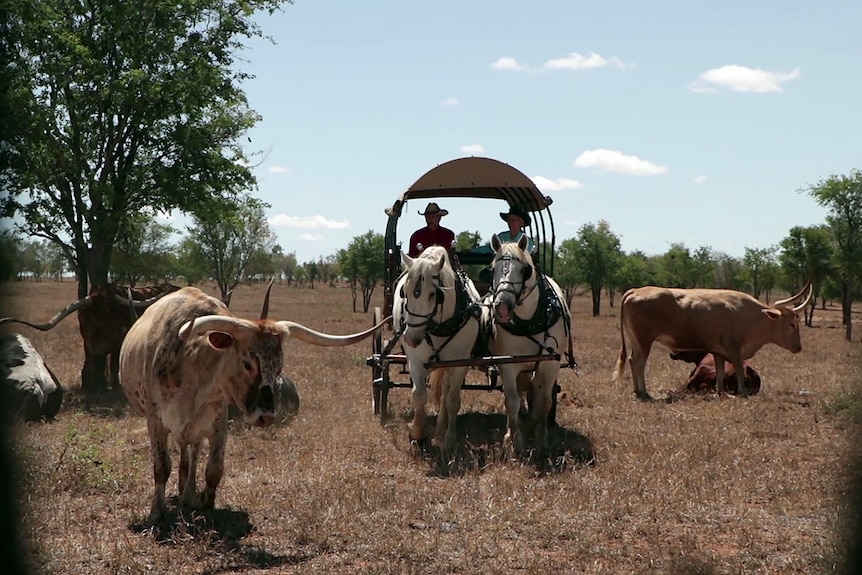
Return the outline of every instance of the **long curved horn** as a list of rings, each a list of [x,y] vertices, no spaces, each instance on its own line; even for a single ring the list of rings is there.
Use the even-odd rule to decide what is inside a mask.
[[[50,330],[66,317],[75,311],[85,308],[93,304],[93,300],[88,296],[71,304],[62,310],[50,320],[46,323],[38,324],[15,318],[4,318],[0,319],[0,325],[11,323],[21,323],[29,326],[37,330],[46,331]]]
[[[364,331],[347,335],[332,335],[319,332],[298,323],[290,321],[280,321],[276,322],[278,325],[288,329],[290,334],[300,340],[315,345],[329,347],[338,347],[345,346],[360,342],[370,336],[389,322],[390,322],[393,316],[389,316],[376,325]]]
[[[808,295],[802,303],[794,307],[792,311],[797,312],[803,309],[810,301],[813,295],[813,285],[809,285],[809,290]]]
[[[274,276],[269,283],[266,292],[261,313],[260,319],[267,319],[269,305],[270,299],[270,294],[274,281]]]
[[[128,299],[123,297],[118,294],[114,294],[115,301],[124,305],[128,305],[133,307],[137,310],[141,309],[145,309],[166,295],[171,292],[165,292],[144,300],[133,300],[131,293],[131,288],[127,288],[128,295]]]
[[[804,295],[805,292],[811,287],[811,283],[807,282],[798,293],[790,297],[781,300],[775,301],[772,305],[776,307],[778,306],[787,304],[797,300]]]
[[[134,304],[134,300],[133,300],[131,288],[127,286],[128,303],[129,307],[130,317],[133,323],[137,321],[138,317]]]

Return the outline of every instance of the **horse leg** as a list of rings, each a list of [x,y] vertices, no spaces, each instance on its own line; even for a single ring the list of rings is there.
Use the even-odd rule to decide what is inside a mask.
[[[548,450],[548,415],[552,406],[554,385],[559,373],[559,362],[544,362],[537,370],[532,382],[531,393],[530,418],[534,431],[534,445],[540,450]]]
[[[428,395],[426,381],[428,374],[428,370],[423,367],[421,361],[411,362],[411,380],[413,385],[412,398],[414,411],[411,429],[409,435],[410,441],[419,444],[425,439],[426,409],[427,399]]]
[[[460,409],[461,397],[461,388],[469,367],[450,368],[444,378],[443,395],[441,403],[441,409],[437,422],[435,437],[438,444],[444,452],[448,453],[454,448],[457,442],[457,416]]]
[[[511,441],[516,454],[520,456],[526,452],[525,447],[525,443],[519,420],[520,398],[517,382],[518,372],[518,368],[516,364],[509,364],[499,366],[501,376],[507,416],[507,431],[505,440]]]

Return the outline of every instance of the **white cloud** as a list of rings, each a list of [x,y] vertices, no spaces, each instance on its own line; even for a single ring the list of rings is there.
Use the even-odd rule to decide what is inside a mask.
[[[610,62],[597,53],[591,52],[587,56],[574,52],[563,58],[549,59],[543,66],[548,69],[562,69],[573,70],[592,69],[606,66]]]
[[[291,170],[287,167],[278,165],[274,165],[269,167],[267,170],[269,173],[278,174],[282,174],[287,173]]]
[[[737,65],[726,65],[718,68],[714,68],[701,73],[696,81],[688,87],[692,92],[714,92],[721,88],[739,92],[754,92],[758,93],[781,92],[783,83],[798,78],[800,74],[800,68],[795,68],[789,72],[774,72]]]
[[[302,216],[289,216],[285,214],[279,214],[268,219],[269,224],[274,227],[287,227],[309,229],[338,229],[349,228],[351,224],[346,220],[330,220],[320,215],[300,217]]]
[[[442,105],[452,107],[461,105],[458,99],[454,97],[450,97],[442,101]]]
[[[631,63],[627,63],[615,56],[611,58],[611,62],[616,66],[623,69],[635,69],[637,64],[633,62]]]
[[[708,178],[706,175],[697,175],[693,180],[694,182],[699,184],[707,182]]]
[[[634,64],[628,64],[619,58],[614,56],[609,60],[594,52],[585,55],[575,52],[571,52],[567,57],[550,59],[546,61],[543,67],[547,69],[558,70],[580,70],[600,68],[611,65],[624,69],[634,68]]]
[[[538,188],[543,191],[560,191],[566,189],[575,189],[584,187],[581,183],[576,180],[565,178],[559,178],[551,179],[541,176],[535,176],[531,178]]]
[[[500,58],[491,64],[491,68],[498,70],[516,71],[523,70],[525,67],[514,58],[506,56]]]
[[[486,152],[481,144],[473,144],[469,145],[461,146],[460,150],[461,152],[471,154],[477,154]]]
[[[320,241],[324,239],[324,237],[322,234],[302,233],[298,238],[299,240],[306,241]]]
[[[624,173],[634,175],[653,175],[664,174],[668,172],[667,167],[658,165],[631,155],[627,155],[615,150],[602,149],[586,150],[575,160],[574,166],[584,168],[594,168],[604,171]]]

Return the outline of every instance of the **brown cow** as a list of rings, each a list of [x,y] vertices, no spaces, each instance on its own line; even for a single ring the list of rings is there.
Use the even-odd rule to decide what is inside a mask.
[[[746,396],[743,360],[750,358],[765,344],[774,343],[794,353],[802,350],[797,312],[807,304],[812,294],[811,285],[806,285],[800,292],[771,306],[762,303],[750,295],[732,290],[667,288],[648,286],[628,290],[623,296],[620,306],[621,336],[622,344],[613,380],[620,382],[624,369],[624,362],[628,357],[632,373],[633,389],[639,399],[651,399],[645,385],[645,366],[653,343],[657,341],[673,351],[707,351],[725,358],[733,364],[736,369],[739,396]],[[716,362],[716,389],[719,394],[724,393],[724,362]],[[808,292],[802,303],[794,307],[786,305],[802,298]],[[631,353],[627,354],[626,339],[631,345]]]
[[[716,391],[716,371],[714,355],[703,351],[683,351],[670,354],[671,359],[695,364],[686,383],[680,390],[696,393]],[[745,375],[744,379],[746,388],[751,395],[759,392],[761,385],[761,379],[759,374],[749,362],[744,360]],[[726,386],[727,393],[738,394],[738,385],[735,375],[736,371],[732,363],[725,361],[724,374],[729,380]]]
[[[143,310],[164,295],[177,291],[180,287],[167,283],[161,285],[135,288],[111,284],[93,286],[88,296],[69,305],[43,325],[15,318],[0,319],[0,325],[7,323],[21,323],[42,331],[49,331],[74,311],[78,312],[80,332],[84,343],[85,361],[81,372],[82,390],[86,392],[104,390],[109,386],[118,389],[119,352],[124,337],[136,319],[136,314],[130,312],[130,305],[136,310]],[[110,366],[106,365],[110,355]]]
[[[167,435],[172,435],[180,449],[179,486],[181,504],[205,509],[213,507],[216,489],[223,475],[229,403],[238,406],[248,424],[264,427],[272,424],[276,417],[275,385],[284,363],[284,347],[290,336],[320,346],[346,346],[367,338],[392,318],[387,318],[376,326],[356,334],[337,336],[320,333],[294,322],[267,320],[264,312],[258,321],[235,317],[223,302],[192,286],[165,296],[148,308],[127,333],[120,352],[120,379],[122,387],[133,408],[146,417],[152,452],[155,489],[149,520],[155,522],[162,518],[165,510],[165,488],[172,467]],[[205,491],[197,494],[196,475],[199,452],[205,438],[210,449],[205,474]]]

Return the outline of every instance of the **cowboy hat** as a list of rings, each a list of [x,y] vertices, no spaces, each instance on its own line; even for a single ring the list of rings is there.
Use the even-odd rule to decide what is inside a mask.
[[[511,206],[508,212],[501,212],[499,215],[503,220],[508,222],[508,215],[515,215],[519,217],[523,220],[525,227],[531,225],[531,219],[528,213],[521,209],[517,207]]]
[[[430,202],[426,207],[424,212],[418,212],[419,214],[424,216],[431,215],[435,215],[444,216],[448,214],[448,210],[442,209],[434,202]]]

